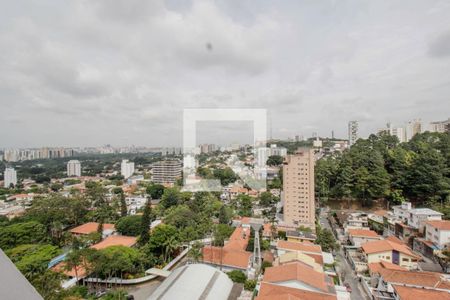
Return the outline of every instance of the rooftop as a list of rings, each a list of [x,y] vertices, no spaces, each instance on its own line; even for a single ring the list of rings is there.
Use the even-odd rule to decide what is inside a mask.
[[[334,285],[328,277],[327,275],[314,269],[314,268],[304,263],[300,262],[293,262],[274,267],[270,267],[266,269],[264,274],[263,281],[273,283],[280,282],[295,281],[299,281],[305,284],[318,291],[329,293],[335,293]]]
[[[233,288],[233,283],[226,274],[214,268],[204,264],[190,264],[175,269],[167,279],[163,281],[161,285],[156,289],[148,299],[151,300],[155,299],[166,300],[176,299],[191,300],[197,299],[214,300],[227,300]]]
[[[76,227],[70,230],[71,233],[78,234],[89,234],[97,231],[99,224],[100,223],[93,222],[89,222],[82,225]],[[106,223],[104,224],[103,225],[103,230],[114,230],[115,228],[114,224],[110,224]]]
[[[138,238],[134,237],[125,236],[117,235],[113,235],[108,237],[102,241],[90,247],[98,250],[106,248],[112,246],[122,246],[131,247],[136,244]]]
[[[438,229],[443,230],[450,230],[450,221],[446,220],[437,220],[433,221],[427,221],[426,224]]]
[[[326,293],[315,292],[294,288],[282,286],[265,282],[262,282],[259,291],[258,295],[254,300],[335,300],[337,299],[335,295],[325,294]]]
[[[253,253],[242,250],[235,250],[212,246],[206,246],[202,249],[203,261],[214,264],[227,266],[234,267],[242,269],[246,269],[248,267],[250,258]]]
[[[450,300],[450,293],[447,291],[443,291],[428,289],[424,289],[404,286],[394,285],[395,292],[399,296],[401,300],[405,300],[428,299]]]
[[[380,268],[377,272],[382,276],[384,281],[392,283],[414,285],[424,287],[428,287],[446,289],[450,289],[450,282],[443,276],[444,274],[433,272],[421,272],[417,271],[397,270],[390,269],[384,268]]]
[[[279,240],[277,244],[277,248],[280,249],[290,250],[294,251],[298,251],[314,253],[321,254],[322,250],[320,246],[321,245],[316,245],[311,243],[291,242],[289,241]]]
[[[394,250],[409,256],[417,258],[420,258],[420,256],[413,253],[411,249],[405,245],[400,244],[386,240],[380,240],[378,241],[373,241],[362,244],[362,248],[365,253],[368,254],[390,251]]]
[[[348,229],[348,234],[355,237],[367,237],[376,238],[380,238],[380,237],[376,232],[371,230],[357,229]]]
[[[434,210],[427,208],[414,208],[416,209],[411,209],[410,212],[411,214],[422,215],[438,215],[442,216],[443,214]]]

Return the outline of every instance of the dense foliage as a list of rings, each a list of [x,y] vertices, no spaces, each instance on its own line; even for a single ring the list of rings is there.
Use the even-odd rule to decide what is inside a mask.
[[[419,202],[448,202],[450,191],[450,135],[446,133],[426,133],[415,135],[408,143],[399,143],[397,137],[385,135],[372,135],[367,139],[360,139],[348,150],[343,153],[325,157],[319,160],[316,165],[316,194],[321,199],[357,199],[368,205],[373,199],[384,198],[396,203],[406,199]]]

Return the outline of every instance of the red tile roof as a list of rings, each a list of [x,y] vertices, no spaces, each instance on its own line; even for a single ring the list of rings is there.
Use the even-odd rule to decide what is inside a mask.
[[[403,284],[417,285],[418,286],[429,287],[445,289],[450,289],[450,281],[446,280],[442,275],[444,274],[432,272],[407,271],[405,270],[394,270],[382,268],[377,272],[382,276],[384,281],[392,283]]]
[[[219,247],[209,246],[205,246],[202,250],[202,258],[204,262],[212,263],[212,264],[228,266],[242,269],[246,269],[248,267],[250,259],[252,253],[247,251],[239,250],[232,250]]]
[[[394,250],[409,256],[416,258],[420,258],[420,256],[413,253],[411,249],[405,245],[403,245],[386,240],[380,240],[378,241],[373,241],[365,243],[362,246],[363,251],[367,254],[371,254],[376,253],[390,251]]]
[[[89,222],[74,228],[70,230],[71,233],[78,234],[89,234],[97,231],[99,223],[93,222]],[[104,224],[103,225],[103,230],[107,230],[109,229],[114,230],[115,228],[114,224],[110,224],[106,223]]]
[[[394,236],[390,236],[385,239],[386,240],[387,240],[391,242],[403,245],[406,245],[403,241],[398,238]]]
[[[262,282],[259,291],[258,295],[254,300],[335,300],[337,299],[335,295],[325,294],[326,293],[315,292],[299,289],[288,287],[278,285],[265,282]]]
[[[245,250],[247,247],[250,237],[250,229],[248,228],[237,227],[232,234],[229,239],[227,243],[225,244],[224,249],[233,250]]]
[[[331,281],[327,281],[327,275],[323,273],[319,272],[315,270],[310,266],[301,262],[291,262],[293,263],[284,264],[279,266],[266,268],[263,279],[263,281],[268,282],[274,283],[278,282],[295,281],[299,281],[304,283],[312,287],[327,293],[334,292],[334,286]]]
[[[378,238],[380,237],[376,232],[371,230],[355,229],[348,229],[349,236],[350,235],[356,237],[363,237]]]
[[[447,291],[443,291],[428,289],[424,289],[404,286],[394,285],[395,292],[399,296],[401,300],[410,300],[425,299],[429,299],[450,300],[450,293]]]
[[[379,261],[381,262],[370,263],[369,262],[368,267],[371,273],[380,273],[380,271],[384,269],[397,270],[401,270],[407,271],[406,269],[398,265],[389,262],[383,261]]]
[[[309,242],[308,243],[300,242],[293,242],[281,240],[277,242],[277,248],[280,249],[295,251],[309,252],[312,253],[321,253],[322,251],[320,245],[316,245]]]
[[[450,230],[450,221],[446,220],[436,220],[432,221],[427,221],[426,224],[431,226],[440,230]]]
[[[136,244],[138,238],[134,237],[117,235],[113,235],[108,237],[102,241],[90,247],[98,250],[106,248],[112,246],[122,246],[131,247]]]

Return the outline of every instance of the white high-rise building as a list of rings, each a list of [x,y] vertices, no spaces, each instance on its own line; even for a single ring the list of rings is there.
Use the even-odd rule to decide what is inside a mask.
[[[417,119],[407,123],[406,128],[406,141],[408,141],[412,139],[416,134],[421,133],[422,133],[422,124],[421,119]]]
[[[72,177],[70,176],[80,177],[81,175],[81,163],[77,160],[70,160],[67,164],[67,176]]]
[[[450,124],[450,118],[449,118],[445,121],[430,122],[429,127],[430,132],[436,132],[443,133],[447,131],[449,129],[447,129]]]
[[[17,174],[14,168],[6,168],[4,174],[4,186],[5,188],[9,188],[11,185],[12,183],[15,187],[17,184]]]
[[[126,179],[132,176],[134,172],[135,168],[134,162],[130,162],[127,160],[122,160],[121,167],[121,172],[122,176]]]
[[[349,146],[352,146],[356,141],[359,138],[358,133],[358,121],[350,121],[348,124],[348,132]]]

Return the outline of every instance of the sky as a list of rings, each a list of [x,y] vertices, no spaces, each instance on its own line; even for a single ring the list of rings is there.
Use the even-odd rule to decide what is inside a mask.
[[[390,122],[399,127],[416,117],[426,121],[446,120],[450,114],[450,1],[334,0],[251,1],[245,0],[192,1],[184,0],[80,0],[76,1],[17,0],[3,2],[0,12],[0,147],[10,147],[130,145],[149,146],[177,146],[182,144],[182,116],[184,108],[266,108],[273,138],[286,138],[298,135],[309,137],[315,132],[322,136],[346,137],[348,120],[359,120],[361,136],[366,136]],[[201,142],[237,142],[248,137],[252,129],[247,123],[225,124],[219,123],[202,130]]]

